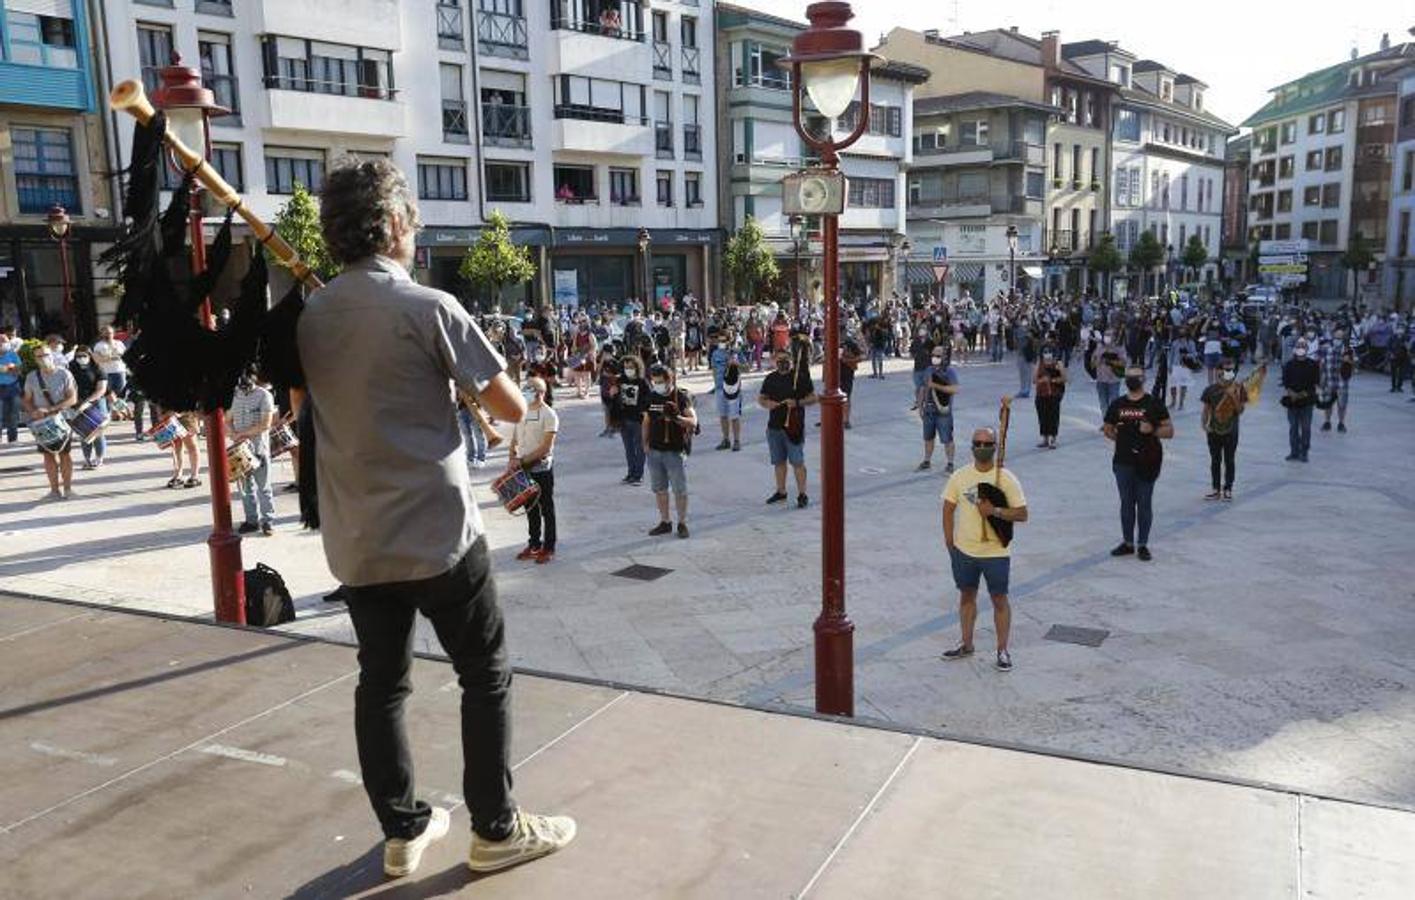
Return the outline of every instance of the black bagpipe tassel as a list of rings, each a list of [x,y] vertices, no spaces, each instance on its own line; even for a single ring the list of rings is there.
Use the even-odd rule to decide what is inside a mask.
[[[158,224],[160,199],[159,174],[165,162],[163,137],[166,130],[166,115],[159,110],[146,125],[140,123],[135,126],[130,166],[116,174],[128,177],[123,203],[125,226],[123,236],[99,257],[99,264],[113,272],[123,291],[114,322],[121,325],[135,323],[146,304],[149,295],[147,279],[152,276],[152,263],[161,253]]]
[[[285,390],[305,387],[305,380],[298,351],[297,328],[299,319],[304,307],[303,287],[298,281],[276,305],[266,315],[260,335],[258,356],[261,370],[277,389]]]
[[[314,399],[307,395],[300,411],[297,422],[297,436],[300,444],[299,465],[297,477],[301,524],[307,528],[318,531],[320,524],[317,477],[317,448],[314,423]]]

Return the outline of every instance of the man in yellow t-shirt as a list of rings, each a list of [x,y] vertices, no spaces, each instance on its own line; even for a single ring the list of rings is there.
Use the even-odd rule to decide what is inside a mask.
[[[980,581],[985,578],[993,604],[997,639],[996,668],[1004,673],[1012,669],[1009,650],[1010,608],[1007,594],[1010,568],[1010,547],[1002,544],[995,529],[984,520],[995,515],[1013,523],[1027,522],[1028,514],[1020,482],[1007,470],[995,471],[996,435],[991,428],[978,428],[972,436],[973,464],[953,472],[944,489],[942,525],[955,583],[960,592],[961,643],[941,656],[946,661],[964,660],[973,654],[974,627],[977,615],[976,597]],[[1007,508],[996,507],[978,495],[978,485],[983,482],[997,483],[1007,501]]]

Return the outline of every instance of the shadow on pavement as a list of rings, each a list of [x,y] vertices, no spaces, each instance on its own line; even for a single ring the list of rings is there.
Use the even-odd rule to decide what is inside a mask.
[[[152,531],[115,538],[106,537],[9,556],[0,567],[0,576],[12,576],[50,572],[66,565],[91,562],[95,560],[125,556],[129,554],[191,545],[201,542],[210,531],[209,525],[172,531]]]

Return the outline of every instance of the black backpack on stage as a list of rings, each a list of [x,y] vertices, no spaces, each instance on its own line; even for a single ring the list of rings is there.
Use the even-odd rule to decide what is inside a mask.
[[[261,562],[255,568],[245,570],[244,574],[246,623],[251,626],[268,627],[293,621],[296,617],[292,597],[283,579],[277,571]]]

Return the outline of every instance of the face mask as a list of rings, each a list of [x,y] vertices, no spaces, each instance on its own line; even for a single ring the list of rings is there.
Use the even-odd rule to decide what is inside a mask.
[[[1305,358],[1308,352],[1306,348],[1297,348],[1294,352],[1296,357],[1301,358]]]
[[[1127,377],[1125,380],[1125,384],[1128,390],[1132,392],[1138,391],[1143,389],[1144,381],[1143,377]]]
[[[1230,370],[1224,370],[1220,372],[1220,378],[1226,382],[1230,382],[1234,379],[1235,373]]]
[[[935,357],[931,361],[933,366],[937,367],[941,367],[943,365],[944,361],[942,357]]]
[[[56,364],[54,360],[51,356],[44,356],[39,361],[39,365],[42,370],[47,372],[51,372],[56,368]]]
[[[529,388],[522,391],[524,399],[526,400],[527,404],[534,404],[538,398],[538,393],[533,389]]]
[[[90,361],[90,357],[86,356],[80,356],[75,358],[75,362],[81,366],[87,366]]]
[[[660,395],[667,395],[669,388],[667,382],[661,381],[653,381],[651,388],[654,393]]]
[[[631,366],[625,366],[624,373],[627,378],[633,379],[637,378],[638,374],[637,367]]]
[[[984,464],[990,463],[994,458],[996,450],[995,446],[980,447],[974,446],[972,449],[973,456],[976,462]]]

